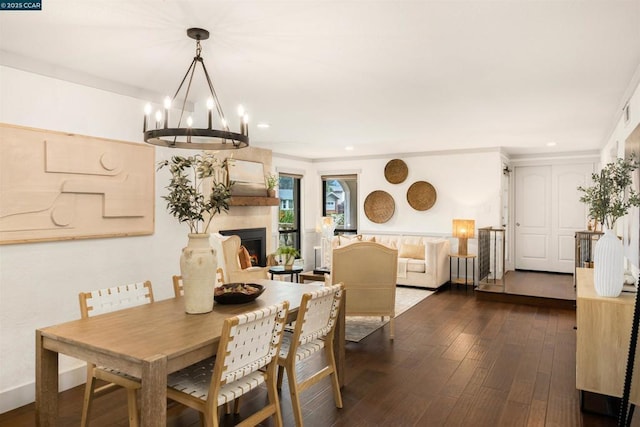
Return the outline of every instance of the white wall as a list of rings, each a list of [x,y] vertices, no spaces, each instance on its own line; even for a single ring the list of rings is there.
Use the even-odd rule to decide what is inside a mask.
[[[501,153],[496,150],[483,151],[428,154],[341,160],[336,159],[310,162],[292,159],[273,153],[273,163],[277,171],[296,171],[303,175],[303,255],[307,267],[313,266],[313,246],[319,244],[319,239],[315,232],[315,223],[322,213],[321,175],[336,173],[357,173],[359,185],[358,192],[358,231],[364,233],[394,233],[451,236],[452,218],[470,218],[476,220],[476,227],[499,226],[501,219],[501,186],[502,168]],[[395,213],[387,223],[379,224],[369,221],[363,211],[364,200],[368,194],[376,190],[383,190],[391,194],[395,202]],[[435,205],[427,211],[416,211],[407,202],[406,193],[411,183],[422,180],[431,183],[437,191],[437,199]],[[402,184],[391,184],[384,178],[384,168],[387,162],[395,157],[404,160],[408,167],[408,177]],[[475,238],[469,242],[469,251],[477,253]],[[452,239],[452,252],[457,249],[457,239]]]
[[[634,130],[640,126],[640,84],[638,84],[628,102],[629,110],[629,120],[625,120],[624,113],[622,113],[606,145],[601,152],[601,164],[604,165],[615,160],[615,157],[625,158],[625,143]],[[632,220],[633,215],[629,215],[616,223],[618,236],[633,234],[631,231],[633,226],[627,222]],[[636,279],[640,274],[640,260],[637,259],[633,260],[627,259],[626,268],[632,271]],[[635,249],[625,246],[625,257],[631,256],[635,258],[637,254],[637,245]],[[638,208],[631,208],[630,213],[638,211]],[[636,187],[636,191],[640,190]]]

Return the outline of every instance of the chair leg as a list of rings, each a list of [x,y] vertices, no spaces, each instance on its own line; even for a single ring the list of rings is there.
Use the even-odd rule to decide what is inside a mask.
[[[277,383],[277,389],[281,391],[283,379],[284,373],[284,366],[278,366]]]
[[[218,407],[215,405],[205,407],[204,413],[200,413],[201,424],[205,427],[219,427],[219,418]]]
[[[96,380],[93,374],[94,365],[87,365],[87,378],[85,386],[85,390],[83,402],[81,423],[81,427],[87,427],[89,424],[89,414],[92,404],[93,399],[93,395],[95,388]]]
[[[275,368],[269,370],[266,383],[269,404],[273,406],[275,411],[274,415],[276,427],[283,427],[283,421],[280,406],[278,395],[276,378],[274,376],[276,373],[277,366],[273,367]],[[272,363],[276,363],[275,359]]]
[[[391,316],[390,319],[390,339],[393,340],[394,338],[395,329],[394,316]]]
[[[127,389],[128,408],[129,422],[129,427],[138,427],[139,424],[138,419],[138,411],[137,404],[136,389]]]
[[[288,382],[290,394],[291,402],[293,410],[295,421],[296,427],[303,427],[303,421],[301,408],[300,401],[300,393],[295,372],[295,360],[288,360],[286,366],[286,371]]]
[[[330,377],[332,383],[332,387],[334,396],[334,400],[337,408],[342,408],[343,406],[339,382],[338,379],[336,366],[333,348],[333,338],[325,346],[325,356],[329,366],[331,370]]]

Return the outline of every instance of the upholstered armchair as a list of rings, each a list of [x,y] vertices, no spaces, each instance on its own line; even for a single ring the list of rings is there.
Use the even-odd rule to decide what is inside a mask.
[[[395,301],[398,257],[398,251],[378,243],[361,241],[345,246],[341,246],[333,250],[331,273],[331,284],[343,283],[346,294],[345,316],[388,316],[390,320],[390,339],[394,338]]]
[[[223,269],[226,281],[230,283],[237,282],[249,282],[268,278],[268,268],[262,267],[254,267],[242,268],[239,256],[241,243],[240,237],[236,235],[224,236],[218,233],[212,233],[211,238],[211,243],[216,252],[218,267]]]

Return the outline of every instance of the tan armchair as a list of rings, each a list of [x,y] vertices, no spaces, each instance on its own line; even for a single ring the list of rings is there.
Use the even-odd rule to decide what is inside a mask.
[[[343,283],[346,294],[345,316],[388,316],[390,320],[390,338],[394,339],[394,325],[398,251],[378,243],[370,242],[359,242],[343,246],[333,249],[331,273],[331,284]]]
[[[211,243],[216,252],[218,267],[223,269],[224,273],[223,275],[227,282],[231,283],[238,282],[249,282],[268,278],[268,268],[264,267],[249,267],[242,270],[239,258],[239,252],[241,244],[240,237],[236,235],[224,236],[218,233],[211,234]]]

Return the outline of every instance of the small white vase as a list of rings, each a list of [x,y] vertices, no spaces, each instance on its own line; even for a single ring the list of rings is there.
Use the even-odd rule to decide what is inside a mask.
[[[210,245],[209,234],[188,234],[189,239],[187,246],[183,248],[180,260],[180,268],[182,277],[185,309],[186,313],[191,314],[207,313],[213,310],[214,299],[214,290],[216,279],[217,262],[215,251]]]
[[[605,229],[603,234],[597,242],[594,251],[594,285],[597,294],[604,297],[617,297],[621,294],[624,282],[623,276],[624,270],[624,264],[623,245],[616,235],[613,230]]]

